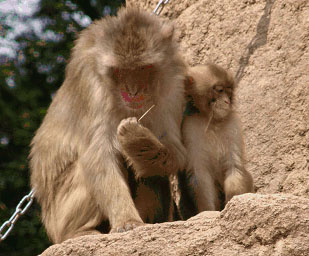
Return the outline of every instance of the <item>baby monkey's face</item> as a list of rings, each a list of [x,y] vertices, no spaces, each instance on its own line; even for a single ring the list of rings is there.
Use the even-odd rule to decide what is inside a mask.
[[[218,120],[224,119],[229,115],[232,109],[233,92],[233,88],[231,85],[227,84],[224,84],[220,85],[215,85],[210,88],[210,92],[205,95],[209,95],[211,97],[205,97],[206,102],[205,103],[209,105],[211,108],[213,112],[213,117],[214,119],[220,121]]]
[[[201,114],[213,114],[213,118],[218,121],[223,120],[231,113],[232,109],[233,98],[234,90],[234,80],[232,76],[226,71],[222,68],[216,65],[212,64],[207,64],[194,67],[190,69],[189,74],[188,80],[186,83],[186,88],[187,94],[191,96],[194,104],[199,110]]]

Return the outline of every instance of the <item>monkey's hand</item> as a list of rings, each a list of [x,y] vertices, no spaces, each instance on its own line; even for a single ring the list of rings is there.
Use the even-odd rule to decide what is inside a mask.
[[[162,176],[167,175],[175,171],[174,165],[175,161],[169,149],[159,141],[151,131],[147,128],[138,123],[136,117],[131,117],[126,119],[122,120],[118,127],[117,132],[117,137],[119,142],[121,146],[122,153],[124,154],[128,161],[134,168],[137,177],[145,177],[158,175]]]

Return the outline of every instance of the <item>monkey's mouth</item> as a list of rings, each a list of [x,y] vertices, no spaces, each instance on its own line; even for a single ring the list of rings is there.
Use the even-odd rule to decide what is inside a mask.
[[[126,104],[127,105],[131,108],[136,109],[142,108],[143,107],[145,98],[143,94],[132,96],[130,96],[127,92],[123,91],[121,91],[121,95]]]

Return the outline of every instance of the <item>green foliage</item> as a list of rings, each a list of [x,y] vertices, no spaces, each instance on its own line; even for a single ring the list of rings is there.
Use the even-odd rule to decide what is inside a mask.
[[[0,55],[0,225],[10,217],[21,198],[30,191],[29,182],[29,169],[28,164],[29,144],[36,130],[42,121],[53,95],[60,86],[64,79],[64,70],[77,33],[93,20],[102,17],[109,9],[113,15],[120,5],[124,4],[124,0],[93,0],[89,1],[79,0],[41,0],[39,10],[31,17],[24,18],[25,24],[35,19],[45,26],[41,34],[31,30],[16,37],[18,47],[15,58],[6,58]],[[40,219],[40,210],[38,204],[34,203],[26,214],[20,218],[7,239],[0,243],[0,256],[8,255],[13,256],[38,255],[50,245]],[[5,37],[7,31],[12,28],[1,18],[0,25],[0,36]]]

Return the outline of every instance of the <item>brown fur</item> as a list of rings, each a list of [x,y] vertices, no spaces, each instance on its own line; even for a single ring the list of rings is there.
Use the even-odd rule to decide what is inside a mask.
[[[180,125],[184,100],[184,90],[183,86],[185,66],[177,53],[177,48],[173,38],[173,29],[171,25],[162,22],[154,15],[135,9],[124,9],[119,10],[118,17],[109,17],[95,22],[82,32],[73,49],[71,59],[67,67],[65,80],[53,100],[44,119],[31,144],[30,162],[31,170],[31,186],[36,189],[35,195],[42,208],[42,219],[51,240],[57,244],[66,239],[85,234],[98,233],[95,229],[104,220],[109,220],[112,232],[128,230],[142,224],[149,219],[153,221],[154,212],[159,212],[153,207],[163,207],[152,198],[163,190],[160,186],[167,187],[167,199],[169,195],[169,185],[164,182],[154,183],[150,180],[131,180],[124,157],[131,163],[137,176],[157,172],[165,175],[183,166],[185,162],[185,149],[181,142]],[[157,106],[139,123],[130,121],[134,117],[140,117],[153,103]],[[156,157],[161,151],[166,155],[162,161],[160,156],[157,164],[143,157]],[[142,101],[126,101],[123,93],[133,97],[143,97]],[[142,200],[153,200],[157,203],[143,205]],[[143,150],[142,157],[134,154]],[[144,186],[148,186],[146,193],[142,193]],[[138,206],[138,211],[135,205],[134,198]],[[129,149],[133,148],[131,157]],[[131,194],[139,193],[132,198]],[[160,219],[167,220],[167,216]]]
[[[253,181],[250,173],[245,168],[244,151],[243,140],[241,131],[240,122],[233,108],[235,83],[232,76],[222,68],[213,64],[208,64],[194,67],[189,70],[189,74],[186,84],[186,89],[187,93],[192,99],[193,105],[198,109],[198,113],[195,113],[186,117],[183,124],[183,131],[184,143],[187,149],[189,162],[188,169],[191,176],[189,183],[193,190],[198,210],[198,212],[206,210],[219,210],[220,207],[217,182],[221,185],[225,194],[225,203],[230,200],[233,196],[253,191]]]

